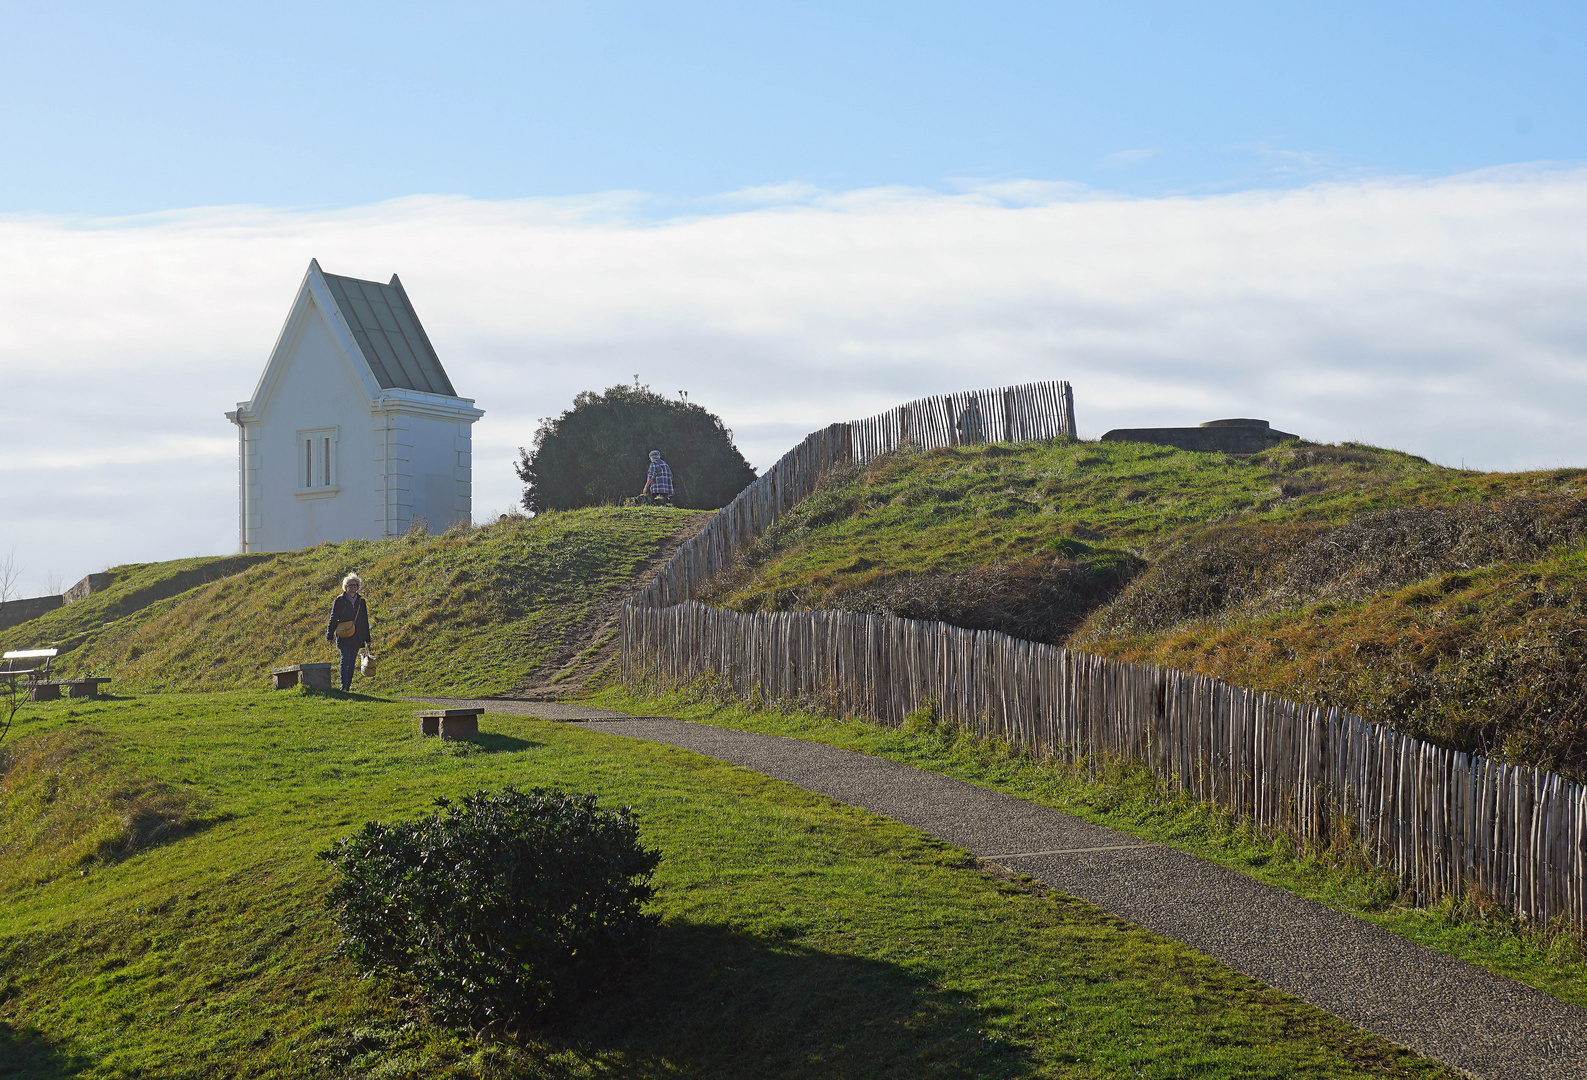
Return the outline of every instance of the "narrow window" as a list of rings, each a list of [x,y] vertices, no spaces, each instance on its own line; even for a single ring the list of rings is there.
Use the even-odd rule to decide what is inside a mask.
[[[298,430],[297,441],[303,448],[303,456],[299,473],[300,481],[299,492],[313,493],[312,497],[328,497],[335,492],[322,489],[334,489],[336,484],[335,455],[339,429],[335,428]]]

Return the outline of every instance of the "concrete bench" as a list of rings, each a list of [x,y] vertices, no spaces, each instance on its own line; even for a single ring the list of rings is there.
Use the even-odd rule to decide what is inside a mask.
[[[478,736],[478,718],[485,712],[484,708],[422,709],[414,713],[420,720],[421,734],[425,736],[438,736],[443,739],[453,740],[474,738]]]
[[[329,691],[332,687],[332,663],[303,663],[270,670],[273,689],[285,689],[300,685],[307,689]]]
[[[113,680],[107,677],[85,677],[72,679],[52,680],[58,685],[66,688],[68,698],[76,698],[96,696],[100,696],[102,686]]]
[[[55,681],[34,679],[26,672],[0,672],[0,682],[9,686],[21,682],[21,692],[26,693],[29,699],[35,701],[47,701],[60,699],[60,684]]]

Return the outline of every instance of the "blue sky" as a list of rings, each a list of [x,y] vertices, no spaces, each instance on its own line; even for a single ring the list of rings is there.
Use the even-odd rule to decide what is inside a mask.
[[[837,190],[899,184],[949,190],[967,181],[1023,179],[1073,183],[1140,196],[1220,192],[1364,175],[1442,175],[1519,162],[1582,160],[1587,139],[1587,5],[1559,3],[1184,3],[810,2],[794,3],[237,4],[191,3],[2,3],[0,212],[123,215],[207,205],[348,206],[423,193],[506,199],[639,190],[663,208],[736,190],[799,181]]]
[[[0,562],[12,556],[30,596],[115,564],[235,550],[236,434],[221,414],[250,395],[310,257],[332,273],[404,282],[455,385],[487,412],[475,428],[474,511],[483,519],[517,502],[516,450],[578,393],[635,378],[718,411],[760,469],[813,429],[928,394],[1057,377],[1073,382],[1081,434],[1253,415],[1317,441],[1362,440],[1476,468],[1519,469],[1587,464],[1580,437],[1587,385],[1587,5],[1527,3],[746,3],[412,4],[0,3],[0,493]]]

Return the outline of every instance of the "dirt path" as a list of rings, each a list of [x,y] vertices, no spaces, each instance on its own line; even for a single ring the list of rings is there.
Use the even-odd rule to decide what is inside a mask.
[[[491,700],[556,701],[581,688],[585,680],[616,657],[622,604],[643,589],[681,546],[700,532],[713,517],[702,513],[664,540],[653,555],[638,567],[628,582],[602,599],[593,612],[574,631],[565,645],[548,658],[524,684]]]

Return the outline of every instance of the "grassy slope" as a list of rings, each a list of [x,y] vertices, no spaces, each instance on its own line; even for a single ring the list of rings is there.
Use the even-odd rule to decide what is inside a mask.
[[[69,650],[104,625],[134,613],[158,601],[232,575],[275,558],[273,553],[191,558],[156,563],[126,564],[106,571],[111,580],[106,586],[85,598],[0,632],[0,651],[55,646]]]
[[[356,569],[365,580],[382,667],[367,685],[373,691],[473,695],[509,691],[560,645],[605,596],[627,582],[669,536],[695,517],[693,512],[660,508],[599,508],[500,521],[477,529],[380,541],[349,541],[265,557],[241,572],[142,607],[107,624],[74,615],[84,601],[15,628],[0,641],[66,634],[59,669],[66,674],[110,674],[117,689],[217,689],[261,685],[269,668],[292,663],[333,661],[337,650],[323,640],[330,605],[343,574]]]
[[[681,1076],[898,1077],[1095,1076],[1443,1076],[1445,1071],[1084,904],[986,876],[959,853],[895,823],[687,752],[524,718],[490,717],[478,746],[419,739],[404,703],[295,693],[237,692],[50,704],[30,711],[0,784],[0,843],[38,848],[57,825],[69,860],[33,860],[42,883],[9,883],[0,897],[0,1055],[10,1076]],[[431,1026],[404,987],[359,979],[333,954],[334,932],[321,906],[328,870],[313,854],[366,819],[420,814],[434,797],[510,783],[562,785],[640,808],[645,841],[664,852],[657,903],[664,922],[653,963],[636,982],[518,1045],[483,1042]],[[185,826],[128,855],[126,799]],[[51,775],[99,790],[98,801],[44,796]]]
[[[1149,558],[1183,529],[1239,518],[1269,521],[1331,521],[1394,505],[1476,499],[1498,492],[1517,494],[1551,490],[1580,480],[1581,470],[1498,476],[1444,468],[1399,452],[1360,447],[1313,462],[1295,460],[1284,450],[1245,458],[1138,444],[1057,442],[967,448],[883,457],[867,468],[846,471],[780,522],[754,555],[753,577],[736,581],[720,598],[739,606],[797,606],[824,602],[894,574],[950,571],[1046,555],[1068,537],[1098,548],[1133,550]]]
[[[1057,442],[894,456],[840,475],[778,525],[710,599],[743,610],[833,606],[948,621],[1056,641],[1125,659],[1177,666],[1303,699],[1337,703],[1436,741],[1587,776],[1587,638],[1573,632],[1587,614],[1587,566],[1580,541],[1587,518],[1582,469],[1496,475],[1445,468],[1402,453],[1361,446],[1286,446],[1246,459],[1139,444]],[[1330,551],[1349,532],[1356,563],[1296,560],[1295,552]]]

